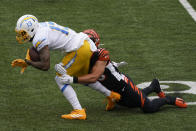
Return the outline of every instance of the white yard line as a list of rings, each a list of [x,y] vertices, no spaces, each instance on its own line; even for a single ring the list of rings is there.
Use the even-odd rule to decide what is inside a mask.
[[[196,23],[196,12],[187,0],[179,0],[179,1],[187,11],[193,19]]]
[[[188,105],[196,105],[196,102],[187,102]]]

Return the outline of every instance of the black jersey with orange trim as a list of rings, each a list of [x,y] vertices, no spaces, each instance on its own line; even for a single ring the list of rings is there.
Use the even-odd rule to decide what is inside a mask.
[[[123,89],[124,85],[123,74],[118,71],[118,70],[110,61],[109,51],[108,51],[105,49],[101,48],[99,49],[93,53],[92,58],[91,56],[90,66],[90,70],[92,69],[96,62],[97,61],[106,61],[107,63],[107,65],[106,65],[104,73],[102,74],[98,81],[103,85],[110,90],[112,90],[118,92]]]
[[[143,107],[145,99],[145,96],[143,96],[142,91],[136,87],[131,79],[122,73],[118,71],[117,67],[114,66],[110,61],[109,53],[107,50],[99,48],[96,52],[94,52],[91,58],[90,65],[90,70],[92,69],[96,62],[97,61],[107,61],[107,64],[104,72],[98,80],[98,81],[108,89],[112,91],[113,91],[117,92],[121,94],[121,99],[118,103],[125,106],[131,107],[138,106]]]

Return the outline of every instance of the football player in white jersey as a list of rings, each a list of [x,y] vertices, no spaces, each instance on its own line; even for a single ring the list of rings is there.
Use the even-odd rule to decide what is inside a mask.
[[[17,59],[12,61],[12,67],[18,66],[22,68],[21,72],[23,73],[27,66],[31,65],[36,68],[41,70],[46,71],[50,68],[50,50],[57,50],[67,53],[60,64],[66,69],[66,73],[72,76],[76,76],[78,77],[83,75],[88,74],[90,62],[90,59],[94,51],[98,50],[97,49],[93,41],[83,32],[77,33],[73,30],[67,27],[60,26],[54,22],[43,22],[39,23],[37,18],[32,15],[24,15],[18,19],[15,31],[16,31],[17,35],[16,34],[16,39],[20,44],[28,42],[32,42],[33,46],[39,53],[40,61],[32,61],[29,56],[29,52],[27,50],[26,60],[21,59]],[[74,110],[70,113],[66,119],[86,119],[86,115],[85,111],[81,106],[77,98],[77,96],[71,85],[67,84],[62,84],[55,78],[57,84],[63,94],[72,106]],[[103,88],[99,87],[99,83],[93,85],[94,89],[105,92],[108,99],[118,99],[114,92],[112,92],[103,87]]]

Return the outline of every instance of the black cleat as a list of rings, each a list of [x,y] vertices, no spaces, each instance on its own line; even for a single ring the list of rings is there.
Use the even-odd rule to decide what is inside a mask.
[[[150,85],[150,86],[153,90],[155,92],[158,94],[160,91],[161,93],[161,90],[159,82],[157,79],[153,79]]]
[[[167,104],[172,105],[174,105],[181,108],[186,108],[187,107],[187,103],[182,99],[177,97],[171,96],[167,96],[165,97],[166,99]]]
[[[160,87],[160,85],[158,79],[153,79],[150,85],[150,86],[153,90],[153,91],[157,93],[157,94],[160,98],[164,98],[165,97],[165,93],[163,92],[162,91]]]

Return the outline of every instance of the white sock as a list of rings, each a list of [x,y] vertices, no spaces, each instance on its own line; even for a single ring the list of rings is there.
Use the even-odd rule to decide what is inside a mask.
[[[100,92],[106,96],[110,96],[111,92],[110,90],[109,90],[99,82],[97,80],[97,82],[89,84],[87,85],[90,87],[93,89],[94,89]]]
[[[72,106],[74,110],[75,109],[80,109],[81,111],[82,108],[75,92],[71,85],[66,84],[64,85],[59,82],[57,78],[56,80],[56,76],[55,78],[56,82],[61,91],[65,97],[69,102]]]

